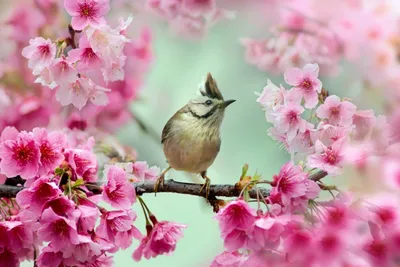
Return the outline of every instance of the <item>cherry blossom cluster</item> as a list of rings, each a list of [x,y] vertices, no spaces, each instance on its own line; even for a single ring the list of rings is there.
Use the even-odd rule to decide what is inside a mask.
[[[288,69],[284,75],[286,83],[293,87],[287,89],[281,85],[278,87],[269,80],[267,85],[257,100],[265,110],[266,120],[274,125],[268,131],[270,136],[283,145],[286,150],[291,154],[293,160],[304,160],[307,167],[311,169],[315,168],[326,171],[330,175],[339,175],[346,161],[350,161],[352,157],[351,148],[368,144],[372,153],[380,148],[377,143],[374,147],[370,141],[373,135],[376,142],[381,130],[380,142],[387,142],[387,137],[382,129],[387,127],[386,118],[382,116],[375,117],[373,110],[359,110],[349,99],[341,99],[335,95],[328,95],[327,91],[322,89],[322,83],[318,78],[319,68],[318,64],[306,64],[303,69],[295,68]]]
[[[360,266],[364,267],[383,266],[397,266],[400,251],[399,240],[400,234],[398,197],[394,195],[378,195],[364,199],[357,206],[353,204],[355,200],[344,193],[329,201],[318,201],[310,200],[307,211],[300,215],[287,212],[277,214],[272,210],[264,211],[260,209],[256,210],[241,198],[230,202],[215,216],[219,223],[226,251],[216,257],[210,266],[214,267],[265,266]]]
[[[191,38],[197,38],[205,36],[209,28],[222,19],[230,19],[234,17],[234,12],[217,7],[217,0],[207,0],[203,1],[195,0],[146,0],[146,8],[157,15],[166,20],[168,20],[171,31],[175,34]]]
[[[120,21],[116,27],[111,27],[111,18],[108,24],[104,17],[110,9],[110,1],[44,1],[28,0],[22,5],[14,5],[6,24],[3,38],[6,46],[14,47],[0,63],[0,108],[4,111],[0,116],[0,130],[7,126],[14,126],[20,130],[31,130],[35,127],[41,127],[64,128],[70,121],[81,120],[88,130],[114,132],[133,117],[128,107],[138,96],[153,58],[151,50],[152,37],[149,29],[143,28],[138,37],[128,39],[128,27],[132,20],[132,15],[125,21]],[[77,109],[63,106],[73,104]],[[65,27],[69,20],[72,27]]]
[[[115,252],[129,248],[135,238],[141,243],[132,256],[137,261],[143,256],[147,258],[170,253],[175,250],[176,243],[183,235],[182,230],[186,225],[165,221],[157,221],[156,217],[150,212],[142,199],[136,196],[135,188],[133,182],[155,180],[159,172],[157,167],[149,167],[145,162],[135,161],[104,166],[103,174],[104,184],[100,185],[96,183],[99,179],[98,173],[99,165],[94,152],[94,143],[92,138],[85,138],[86,142],[82,142],[70,131],[48,131],[43,128],[35,128],[30,132],[23,131],[19,132],[14,127],[6,127],[1,134],[0,143],[0,171],[2,184],[9,178],[20,177],[24,182],[24,189],[17,194],[16,198],[2,198],[0,208],[0,260],[3,266],[19,266],[20,261],[35,259],[37,266],[112,266],[112,256]],[[138,198],[145,209],[147,235],[143,236],[134,224],[137,215],[131,208]],[[104,202],[110,205],[110,209],[99,206]],[[91,189],[94,185],[97,191]]]
[[[397,101],[398,95],[400,65],[397,58],[399,53],[399,30],[398,25],[399,15],[392,1],[330,0],[320,2],[311,0],[303,1],[271,1],[266,9],[267,15],[273,18],[272,24],[267,27],[268,37],[261,39],[243,38],[241,43],[245,46],[246,54],[246,61],[264,71],[283,73],[288,67],[300,67],[309,62],[315,62],[319,64],[323,75],[337,75],[341,69],[340,63],[344,60],[350,63],[346,68],[352,69],[358,73],[358,78],[368,87],[389,88],[385,90],[391,97],[395,96]],[[271,33],[271,26],[274,30]]]

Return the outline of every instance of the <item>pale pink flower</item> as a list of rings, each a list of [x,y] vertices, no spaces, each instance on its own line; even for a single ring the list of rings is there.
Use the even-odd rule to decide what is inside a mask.
[[[39,169],[40,157],[40,151],[38,146],[35,142],[32,133],[20,132],[15,140],[7,140],[1,143],[0,144],[0,168],[2,173],[9,177],[14,177],[18,175],[25,179],[30,179],[37,175]]]
[[[182,11],[192,15],[196,17],[212,13],[216,10],[216,0],[182,0]]]
[[[141,241],[138,248],[133,252],[132,256],[135,261],[140,261],[143,255],[147,259],[153,258],[159,255],[166,254],[171,254],[175,250],[177,242],[183,237],[183,229],[187,227],[186,225],[167,221],[158,222],[153,215],[152,220],[154,224],[153,228],[147,227],[148,234]]]
[[[336,141],[344,137],[349,137],[352,130],[352,128],[350,127],[345,127],[335,126],[328,124],[324,124],[326,125],[320,125],[318,131],[319,136],[318,138],[324,145],[329,146],[333,144]]]
[[[33,75],[39,75],[34,82],[50,88],[51,89],[55,89],[53,88],[57,87],[57,83],[54,80],[53,75],[48,67],[46,67],[44,68],[39,70],[35,70],[33,71]]]
[[[43,213],[40,220],[41,224],[40,228],[37,231],[37,233],[39,240],[50,242],[51,246],[57,251],[66,251],[66,249],[70,249],[70,246],[79,244],[79,240],[76,227],[76,221],[67,218],[62,216],[57,215],[51,208],[47,208]]]
[[[208,31],[208,25],[206,21],[203,17],[194,17],[189,14],[180,13],[180,14],[171,20],[169,26],[170,29],[174,35],[180,35],[189,39],[198,39],[204,37]]]
[[[110,89],[102,87],[93,83],[90,79],[89,81],[89,85],[90,85],[88,92],[88,98],[91,102],[93,104],[97,106],[106,106],[109,102],[106,92],[110,92]]]
[[[285,149],[290,152],[291,150],[291,143],[290,145],[287,139],[287,133],[283,133],[279,131],[276,127],[272,127],[267,130],[269,136],[273,139],[279,143],[281,143],[281,146]]]
[[[72,27],[76,30],[83,30],[87,26],[98,27],[106,23],[104,16],[109,12],[110,8],[109,4],[109,0],[64,0],[64,6],[66,10],[72,17],[71,23]]]
[[[74,82],[70,83],[61,84],[58,88],[56,92],[56,98],[59,103],[63,106],[70,105],[68,104],[73,104],[76,108],[81,109],[85,106],[89,97],[89,92],[91,89],[91,84],[89,83],[89,79],[81,77]]]
[[[335,95],[331,95],[326,99],[324,103],[317,108],[316,113],[319,118],[324,119],[328,119],[329,123],[335,126],[349,126],[352,122],[352,118],[356,111],[356,106],[348,101],[341,101],[339,97]]]
[[[314,108],[318,103],[318,93],[320,93],[322,88],[322,82],[318,78],[319,68],[318,64],[306,64],[303,69],[295,68],[290,69],[285,72],[284,76],[287,83],[295,87],[302,95],[305,101],[305,108]]]
[[[29,204],[29,210],[35,213],[39,216],[42,210],[42,206],[48,201],[57,197],[62,194],[62,193],[55,183],[50,181],[48,177],[41,177],[34,182],[30,187],[23,190],[18,193],[16,197],[17,203],[22,207],[27,207]]]
[[[164,16],[169,19],[174,17],[178,15],[181,6],[182,0],[167,0],[169,1],[161,0],[147,0],[146,2],[146,6],[147,8],[161,16]]]
[[[293,140],[299,131],[304,132],[306,125],[306,121],[300,116],[304,111],[303,107],[297,104],[290,103],[287,105],[279,106],[275,108],[273,113],[275,117],[275,121],[274,124],[278,131],[283,133],[287,133],[287,139],[289,142]]]
[[[35,142],[38,144],[40,152],[40,165],[38,173],[40,175],[46,174],[50,171],[54,171],[54,170],[64,159],[63,150],[66,144],[67,139],[64,133],[59,131],[47,132],[46,128],[34,128],[32,132],[33,132]]]
[[[58,84],[72,83],[76,81],[78,77],[77,76],[78,74],[74,67],[72,67],[70,63],[68,61],[63,55],[62,57],[55,59],[50,67],[50,70],[52,75],[52,79]]]
[[[272,108],[279,105],[283,104],[284,100],[284,94],[285,90],[282,86],[280,88],[273,83],[268,78],[267,83],[268,84],[264,87],[262,92],[256,101],[266,108]]]
[[[135,176],[135,180],[138,181],[153,180],[158,177],[158,176],[160,172],[160,168],[156,166],[149,167],[149,166],[146,161],[135,161],[134,163],[126,166],[125,168],[128,172],[133,174]]]
[[[83,35],[79,40],[79,47],[68,52],[68,57],[67,59],[69,63],[76,63],[76,68],[79,72],[88,71],[94,71],[101,67],[104,63],[102,58],[92,48],[90,44],[86,35]]]
[[[26,47],[22,50],[22,54],[24,57],[29,59],[28,64],[29,68],[33,70],[39,71],[45,68],[45,67],[49,67],[52,63],[56,54],[56,44],[52,43],[50,39],[45,39],[41,37],[36,37],[35,39],[31,39],[29,42],[30,45]]]
[[[102,253],[102,249],[99,243],[93,242],[90,236],[78,234],[78,243],[71,249],[63,252],[63,256],[64,258],[68,258],[72,257],[76,259],[77,261],[82,262],[91,261],[91,259],[101,255]]]
[[[139,231],[133,224],[136,218],[136,214],[131,210],[119,210],[113,211],[102,212],[100,224],[96,229],[96,234],[104,238],[118,247],[125,249],[129,247],[132,243],[132,238],[140,239],[143,237]]]
[[[125,52],[127,56],[130,60],[127,61],[127,65],[128,69],[131,69],[138,73],[140,73],[149,70],[150,65],[153,61],[152,44],[152,34],[150,29],[146,27],[142,29],[139,36],[131,41],[131,42],[126,44],[124,52]]]
[[[215,257],[213,261],[210,266],[211,267],[225,267],[223,266],[230,267],[241,267],[245,258],[245,256],[236,251],[232,252],[230,252],[224,251],[223,253]]]
[[[344,137],[334,142],[331,146],[325,146],[321,141],[317,140],[315,146],[316,154],[308,156],[307,160],[307,164],[309,168],[317,168],[325,171],[331,175],[336,175],[340,174],[344,163],[344,153],[347,139],[348,138]]]
[[[236,200],[232,201],[218,212],[218,213],[215,217],[218,221],[222,233],[231,233],[234,229],[245,230],[249,230],[253,226],[256,219],[256,214],[254,210],[249,206],[247,202],[246,202],[241,199]]]
[[[129,209],[133,203],[135,203],[136,199],[135,186],[128,181],[126,173],[123,169],[115,166],[110,166],[103,175],[107,178],[107,182],[104,186],[102,194],[104,201],[105,201],[115,208],[125,209]]]
[[[245,59],[247,63],[254,65],[258,65],[261,60],[262,56],[264,56],[267,52],[267,45],[266,41],[260,41],[248,38],[242,38],[240,41],[243,46],[245,46]]]
[[[307,122],[305,128],[303,132],[299,132],[290,144],[290,151],[292,152],[303,153],[308,154],[313,152],[314,150],[314,144],[317,138],[318,134],[316,130],[314,130],[314,124]]]
[[[365,139],[370,137],[371,134],[376,121],[376,118],[373,110],[357,110],[353,116],[352,123],[355,126],[353,138],[356,140],[365,140]]]

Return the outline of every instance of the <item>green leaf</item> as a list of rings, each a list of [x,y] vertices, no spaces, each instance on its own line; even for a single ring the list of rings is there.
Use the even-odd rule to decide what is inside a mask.
[[[56,175],[61,177],[64,173],[65,172],[64,169],[58,167],[55,169],[55,173]]]
[[[257,173],[257,171],[252,178],[251,180],[252,182],[256,182],[260,180],[262,177],[262,175]]]
[[[249,166],[246,162],[242,168],[242,173],[241,177],[244,177],[247,173]]]
[[[77,179],[74,184],[72,188],[75,188],[80,186],[84,184],[84,180],[81,178],[79,179]]]

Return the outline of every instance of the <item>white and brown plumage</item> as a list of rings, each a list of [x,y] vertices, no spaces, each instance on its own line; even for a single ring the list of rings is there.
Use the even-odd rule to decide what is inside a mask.
[[[211,166],[219,152],[221,143],[220,136],[220,128],[224,115],[225,108],[236,100],[229,100],[225,101],[213,77],[208,73],[204,86],[205,90],[200,91],[202,96],[190,101],[170,118],[163,129],[161,141],[163,145],[163,151],[170,166],[161,174],[156,183],[156,192],[159,185],[163,183],[165,173],[172,168],[174,169],[191,173],[199,173],[206,181],[202,189],[206,186],[206,197],[208,194],[210,181],[206,174],[207,169]]]

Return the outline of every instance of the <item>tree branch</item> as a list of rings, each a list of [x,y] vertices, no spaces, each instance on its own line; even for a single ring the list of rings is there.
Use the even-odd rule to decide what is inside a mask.
[[[171,179],[165,181],[163,187],[160,186],[157,193],[173,193],[205,197],[205,193],[203,190],[200,194],[200,190],[203,184],[189,183],[179,182]],[[209,194],[210,198],[215,199],[215,197],[239,197],[241,190],[235,188],[235,185],[225,184],[215,184],[210,186],[210,190]],[[25,187],[12,185],[12,179],[20,179],[18,178],[7,178],[7,184],[0,185],[0,197],[4,197],[8,198],[15,197],[17,193]],[[136,194],[141,195],[151,193],[155,193],[154,189],[155,181],[147,181],[143,182],[138,182],[134,183],[136,190]],[[309,176],[309,180],[318,181],[328,175],[325,171],[320,171]],[[101,192],[100,184],[92,184],[87,186],[89,190],[97,194]],[[269,190],[264,188],[260,188],[261,197],[265,197],[269,195]],[[250,198],[257,199],[257,193],[255,189],[251,189],[249,193]]]

